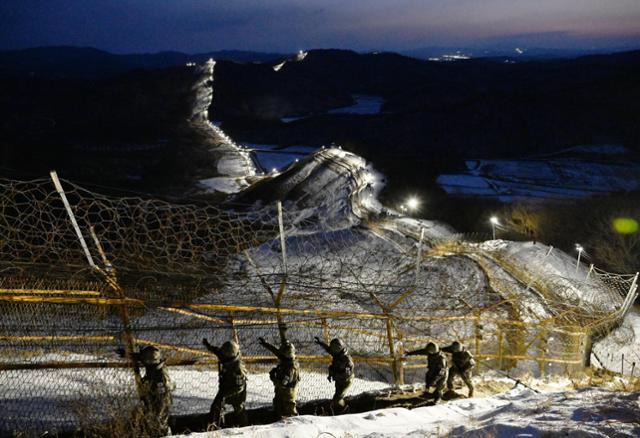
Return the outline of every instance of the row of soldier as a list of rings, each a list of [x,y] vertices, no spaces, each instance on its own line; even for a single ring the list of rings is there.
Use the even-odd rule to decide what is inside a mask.
[[[172,386],[160,351],[156,347],[150,346],[133,355],[135,364],[144,366],[145,374],[141,381],[141,391],[142,409],[140,421],[144,423],[144,429],[149,433],[160,436],[169,434],[169,412],[172,401],[171,394]],[[210,428],[217,428],[222,424],[225,405],[231,405],[239,419],[240,424],[247,424],[245,405],[247,390],[247,371],[241,356],[239,345],[232,341],[227,341],[220,347],[211,345],[205,337],[202,344],[218,358],[219,370],[218,376],[219,384],[218,391],[212,403],[208,419]],[[472,397],[474,390],[471,378],[471,372],[475,364],[473,357],[459,342],[455,341],[450,345],[441,349],[433,342],[428,343],[425,348],[406,353],[406,355],[427,355],[427,371],[425,379],[425,391],[437,403],[442,397],[445,385],[452,391],[455,376],[460,376],[469,389],[468,397]],[[269,373],[274,389],[273,407],[278,418],[298,415],[296,403],[300,373],[294,345],[283,337],[279,348],[259,337],[259,344],[278,357],[278,364]],[[314,341],[333,357],[328,370],[328,381],[335,381],[335,390],[331,405],[335,413],[345,411],[346,404],[344,398],[353,381],[354,371],[354,363],[346,346],[340,339],[334,338],[328,345],[316,337]],[[452,354],[452,366],[448,367],[445,352]],[[124,355],[124,350],[119,350],[120,355]],[[434,388],[433,393],[429,393],[430,388]]]

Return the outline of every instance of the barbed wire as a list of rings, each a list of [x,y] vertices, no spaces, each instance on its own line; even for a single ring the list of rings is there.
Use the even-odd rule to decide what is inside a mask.
[[[422,248],[410,237],[386,239],[364,227],[349,226],[348,220],[330,226],[312,209],[284,203],[281,232],[276,205],[246,209],[173,203],[136,197],[110,197],[91,192],[65,180],[61,183],[88,249],[85,253],[59,194],[49,180],[20,181],[0,180],[0,355],[0,384],[11,396],[0,400],[1,422],[13,430],[69,427],[80,415],[68,406],[99,406],[93,414],[81,417],[107,422],[104,412],[124,412],[136,397],[132,368],[114,352],[126,342],[139,346],[154,345],[163,351],[176,384],[174,412],[177,416],[206,411],[217,386],[215,359],[201,345],[203,336],[218,345],[232,338],[239,342],[251,373],[249,400],[251,407],[271,403],[268,369],[273,361],[257,343],[258,336],[274,340],[284,333],[298,348],[307,400],[332,396],[323,374],[329,359],[313,343],[314,336],[342,338],[355,356],[357,369],[354,393],[419,378],[425,363],[402,360],[402,353],[432,340],[442,343],[460,340],[480,359],[503,369],[517,368],[540,373],[562,371],[582,364],[588,336],[594,327],[614,322],[635,277],[619,276],[594,269],[587,278],[547,274],[550,265],[566,263],[561,259],[551,261],[542,244],[526,256],[508,248],[494,248],[457,237],[448,240],[426,239]],[[88,256],[97,262],[94,269],[87,263]]]

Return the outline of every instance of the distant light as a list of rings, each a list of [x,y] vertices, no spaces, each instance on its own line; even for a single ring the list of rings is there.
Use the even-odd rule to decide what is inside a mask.
[[[490,222],[494,225],[499,225],[499,221],[497,217],[495,216],[493,216],[490,218]]]
[[[575,249],[579,252],[582,252],[584,249],[581,245],[576,243],[575,245]]]
[[[524,50],[517,47],[516,46],[515,51],[519,54],[523,54],[524,52]]]
[[[299,162],[299,158],[298,160],[296,157],[295,162]]]
[[[272,172],[275,173],[277,172],[277,169],[276,168],[272,168]]]
[[[415,197],[410,197],[407,201],[407,205],[409,210],[413,211],[417,209],[419,207],[420,203],[420,201]]]
[[[622,234],[632,234],[638,232],[639,226],[638,222],[632,218],[624,217],[614,218],[612,222],[612,227],[615,232]]]

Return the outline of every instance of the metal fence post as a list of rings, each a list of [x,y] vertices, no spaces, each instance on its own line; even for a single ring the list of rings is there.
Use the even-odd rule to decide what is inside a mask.
[[[480,344],[482,335],[481,330],[481,323],[480,325],[481,317],[481,313],[477,312],[474,326],[475,350],[475,356],[478,357],[480,356]]]
[[[239,338],[237,328],[235,322],[234,316],[234,312],[230,311],[232,312],[229,312],[229,319],[232,331],[233,340],[239,345]]]
[[[424,228],[421,228],[419,241],[418,244],[416,257],[415,276],[415,287],[417,288],[419,281],[420,268],[421,264],[422,248],[424,238],[424,234],[425,232]]]
[[[403,384],[400,380],[401,378],[399,370],[398,361],[397,357],[394,343],[393,328],[393,322],[390,316],[386,321],[387,334],[390,356],[392,360],[392,369],[394,384]]]
[[[503,365],[503,332],[501,327],[500,330],[498,334],[498,369],[502,369]]]
[[[90,253],[88,247],[81,231],[72,210],[55,170],[51,170],[50,173],[51,178],[58,193],[63,203],[73,227],[75,231],[88,262],[91,267],[95,268],[96,266]]]
[[[542,324],[540,328],[540,335],[539,333],[540,340],[538,345],[539,351],[540,349],[539,356],[538,364],[539,366],[540,374],[543,378],[546,372],[546,355],[547,343],[546,334],[547,336],[546,324]]]
[[[330,342],[330,338],[329,327],[328,322],[326,318],[322,318],[321,320],[323,332],[323,336],[325,343],[329,344],[328,343]]]
[[[285,238],[283,222],[283,213],[281,201],[277,201],[278,222],[279,228],[281,249],[282,259],[282,268],[285,275],[287,274],[287,266],[286,253]]]

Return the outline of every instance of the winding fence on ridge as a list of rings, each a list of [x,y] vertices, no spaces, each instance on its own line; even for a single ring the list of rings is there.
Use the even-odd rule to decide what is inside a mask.
[[[0,181],[0,392],[0,434],[29,430],[38,432],[84,427],[126,415],[136,403],[136,370],[114,352],[121,346],[129,352],[151,344],[163,350],[175,388],[172,415],[206,413],[217,389],[217,360],[201,346],[203,336],[218,345],[231,338],[239,342],[249,370],[248,407],[268,405],[273,389],[267,373],[276,361],[256,341],[261,336],[276,344],[283,335],[296,345],[302,368],[300,400],[330,398],[334,388],[325,381],[328,358],[313,342],[314,336],[343,338],[355,357],[357,378],[349,394],[423,380],[424,358],[403,359],[403,354],[432,340],[444,344],[459,339],[487,366],[541,373],[562,373],[582,368],[593,337],[618,323],[635,298],[637,277],[611,274],[596,269],[576,270],[576,276],[548,275],[548,265],[555,254],[544,245],[526,246],[526,260],[515,250],[459,240],[435,241],[424,235],[393,241],[379,237],[366,228],[330,229],[316,211],[286,205],[238,208],[176,204],[158,200],[107,197],[58,180]]]

